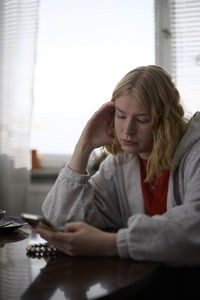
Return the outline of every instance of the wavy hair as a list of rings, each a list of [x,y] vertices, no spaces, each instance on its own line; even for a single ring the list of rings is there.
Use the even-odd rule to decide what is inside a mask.
[[[160,176],[164,170],[171,169],[174,167],[173,158],[175,151],[187,127],[187,121],[184,117],[184,110],[180,102],[180,95],[169,73],[160,67],[155,65],[149,65],[136,68],[124,76],[114,89],[111,101],[114,101],[120,97],[126,95],[134,95],[142,102],[147,112],[151,117],[151,123],[153,134],[153,148],[148,161],[147,170],[147,175],[145,181],[148,182],[152,181],[155,175]],[[123,153],[121,145],[105,145],[106,150],[112,154]],[[114,122],[114,116],[109,128],[109,134],[115,137]]]

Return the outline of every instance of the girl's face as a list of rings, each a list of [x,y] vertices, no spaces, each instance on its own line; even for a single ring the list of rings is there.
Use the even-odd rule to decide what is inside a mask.
[[[143,159],[148,159],[151,153],[153,145],[153,137],[151,123],[151,117],[147,113],[143,105],[135,96],[130,95],[126,95],[118,98],[115,102],[115,116],[114,120],[116,137],[122,149],[126,152],[132,153],[140,155]]]

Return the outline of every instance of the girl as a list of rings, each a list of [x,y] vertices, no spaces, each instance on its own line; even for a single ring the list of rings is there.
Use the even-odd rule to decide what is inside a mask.
[[[185,118],[183,108],[180,103],[180,96],[169,74],[160,67],[153,65],[137,68],[125,75],[115,88],[111,101],[103,105],[92,117],[86,125],[75,148],[70,163],[62,169],[52,189],[45,200],[43,206],[43,213],[56,226],[63,231],[52,232],[46,228],[38,227],[37,232],[60,250],[70,255],[120,256],[122,258],[130,258],[141,261],[156,261],[168,263],[176,263],[184,265],[200,265],[200,114],[196,113],[188,122]],[[94,176],[90,177],[86,169],[91,152],[102,145],[111,153],[101,164],[99,170]]]

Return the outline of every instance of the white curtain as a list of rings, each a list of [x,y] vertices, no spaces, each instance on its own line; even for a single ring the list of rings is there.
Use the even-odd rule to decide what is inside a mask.
[[[0,3],[0,208],[6,210],[8,215],[19,215],[21,211],[26,208],[26,194],[29,180],[30,160],[30,149],[29,145],[30,139],[30,127],[33,97],[33,86],[36,43],[38,20],[39,0],[1,0]]]

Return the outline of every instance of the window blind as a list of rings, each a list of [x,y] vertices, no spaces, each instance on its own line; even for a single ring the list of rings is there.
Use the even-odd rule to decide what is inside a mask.
[[[33,75],[35,59],[36,38],[38,19],[39,0],[23,0],[19,1],[15,0],[2,0],[0,3],[0,64],[0,155],[6,155],[11,158],[16,168],[27,167],[30,165],[30,151],[29,147],[30,123],[32,104]]]
[[[171,18],[171,54],[172,74],[175,79],[178,88],[180,92],[187,111],[190,114],[200,109],[200,0],[171,0],[170,6]]]
[[[30,148],[29,144],[32,103],[33,78],[34,72],[35,54],[39,4],[39,0],[1,0],[0,3],[0,207],[6,210],[9,215],[17,215],[25,208],[25,204],[27,197],[27,185],[29,177],[28,169],[31,165],[30,156]]]

